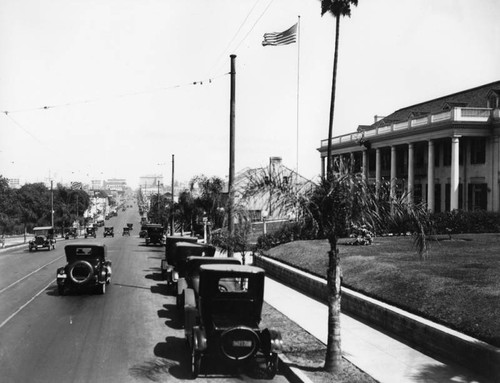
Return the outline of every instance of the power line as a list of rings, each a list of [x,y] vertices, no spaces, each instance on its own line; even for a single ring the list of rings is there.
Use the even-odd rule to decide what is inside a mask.
[[[2,112],[19,126],[22,128],[22,126],[10,117],[10,114],[52,109],[72,106],[100,102],[112,99],[121,98],[153,93],[170,90],[178,88],[182,88],[187,86],[211,84],[213,81],[229,74],[230,73],[224,73],[217,76],[214,76],[205,80],[200,80],[188,82],[189,83],[180,84],[140,91],[131,92],[99,98],[76,101],[52,105],[47,105],[38,107],[21,109],[8,111],[4,110]]]

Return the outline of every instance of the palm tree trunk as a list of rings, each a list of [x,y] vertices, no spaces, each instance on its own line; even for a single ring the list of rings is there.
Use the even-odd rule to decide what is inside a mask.
[[[342,361],[341,348],[340,317],[341,307],[341,273],[339,252],[337,246],[337,238],[331,235],[329,239],[330,247],[330,251],[328,252],[329,260],[329,264],[327,272],[328,309],[328,326],[327,347],[325,359],[325,370],[331,373],[335,373],[341,371],[341,359]]]
[[[338,14],[336,17],[335,44],[332,84],[331,97],[330,109],[329,124],[328,143],[327,152],[327,179],[330,179],[333,168],[332,163],[332,146],[333,124],[334,119],[335,99],[336,87],[337,67],[338,55],[339,39],[339,35],[340,17]]]

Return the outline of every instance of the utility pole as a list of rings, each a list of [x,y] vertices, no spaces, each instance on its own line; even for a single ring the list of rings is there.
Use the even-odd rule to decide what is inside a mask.
[[[174,176],[175,160],[175,156],[176,155],[172,154],[172,170],[171,189],[171,202],[170,229],[170,235],[174,236],[174,217],[173,213],[174,205]]]
[[[230,73],[230,132],[229,136],[230,140],[229,147],[229,181],[228,190],[229,194],[228,213],[228,230],[231,237],[234,233],[234,183],[235,163],[234,165],[235,157],[235,82],[235,77],[236,73],[235,68],[235,63],[236,55],[233,54],[229,56],[231,60]],[[228,252],[229,257],[234,257],[234,251],[231,247]]]
[[[53,229],[54,227],[54,213],[53,196],[53,180],[51,180],[51,225]]]
[[[157,180],[158,189],[157,200],[157,204],[158,222],[156,223],[161,223],[160,214],[160,182],[161,181]]]

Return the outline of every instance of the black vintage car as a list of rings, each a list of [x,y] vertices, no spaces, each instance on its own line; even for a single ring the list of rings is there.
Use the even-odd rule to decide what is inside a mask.
[[[127,223],[127,228],[128,226],[129,230],[133,230],[133,223]]]
[[[104,237],[105,237],[109,236],[114,237],[114,228],[112,227],[104,227],[104,235],[103,233]]]
[[[54,229],[51,225],[46,227],[37,227],[33,228],[34,235],[33,239],[29,241],[28,246],[29,244],[29,251],[36,250],[43,248],[45,248],[50,251],[51,249],[55,249],[56,240],[54,236]]]
[[[82,244],[71,244],[65,246],[65,250],[67,265],[57,269],[57,281],[58,291],[60,295],[64,295],[66,290],[79,289],[95,289],[99,294],[104,294],[106,290],[106,286],[110,281],[112,273],[111,266],[111,261],[106,260],[106,245],[81,243]]]
[[[141,228],[139,232],[139,238],[145,238],[147,235],[147,228],[148,224],[143,224],[142,223]]]
[[[164,229],[162,225],[158,224],[149,224],[146,228],[145,244],[148,246],[150,244],[156,244],[163,245]]]
[[[162,276],[166,280],[169,287],[174,288],[174,292],[179,278],[184,276],[186,261],[189,256],[199,256],[214,257],[216,248],[212,245],[181,241],[179,242],[175,242],[171,247],[166,258],[162,260],[161,267]]]
[[[282,349],[282,341],[280,331],[260,328],[264,291],[264,270],[253,266],[221,264],[199,266],[199,294],[197,300],[188,288],[185,293],[184,311],[185,325],[185,335],[191,350],[191,372],[194,378],[199,374],[202,367],[202,361],[207,357],[219,358],[227,362],[239,364],[249,361],[257,357],[264,358],[266,371],[272,378],[278,371],[278,354]],[[233,286],[228,289],[221,289],[220,285]]]
[[[122,236],[130,236],[130,229],[128,227],[124,227],[123,229]]]
[[[184,297],[186,290],[190,289],[189,291],[193,293],[196,299],[199,293],[200,266],[211,264],[234,264],[239,265],[242,263],[237,258],[231,257],[217,257],[195,256],[189,256],[186,260],[184,271],[184,276],[180,277],[177,282],[176,305],[178,309],[183,310],[185,298]],[[227,290],[231,289],[231,283],[228,287],[227,283],[219,285],[219,289],[228,291]]]
[[[67,228],[66,230],[65,228],[64,238],[67,240],[71,238],[75,239],[76,238],[78,237],[77,230],[77,228]]]
[[[97,238],[96,231],[95,227],[87,227],[84,236],[85,238],[92,237]]]

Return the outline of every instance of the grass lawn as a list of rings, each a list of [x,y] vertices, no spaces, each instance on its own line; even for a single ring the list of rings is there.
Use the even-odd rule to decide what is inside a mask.
[[[454,234],[450,240],[446,235],[429,242],[430,250],[426,260],[420,260],[414,247],[412,237],[377,237],[371,246],[353,246],[341,243],[339,247],[343,274],[343,284],[347,287],[422,316],[487,342],[500,348],[500,234]],[[264,252],[264,254],[321,277],[326,278],[328,242],[324,240],[289,242]]]

